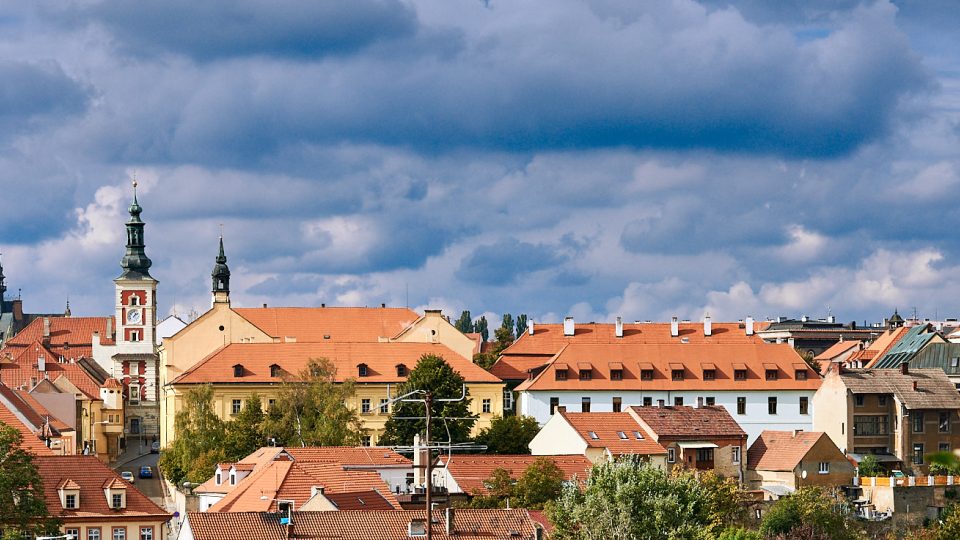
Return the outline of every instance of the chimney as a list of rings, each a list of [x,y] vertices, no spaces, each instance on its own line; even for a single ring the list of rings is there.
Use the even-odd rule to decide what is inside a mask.
[[[615,321],[615,337],[619,338],[623,338],[623,326],[622,317],[618,316]]]
[[[802,429],[794,429],[793,432],[793,438],[795,438],[799,436],[803,431]]]
[[[831,315],[830,314],[827,318],[827,322],[832,324],[836,322],[836,320],[835,316]]]
[[[43,317],[43,331],[42,340],[44,344],[50,344],[50,335],[51,331],[50,329],[51,323],[49,317]]]
[[[262,308],[267,308],[268,306],[268,304],[267,303],[263,303],[262,306]]]
[[[449,507],[445,509],[445,531],[447,536],[453,536],[455,531],[454,522],[454,508]]]
[[[712,322],[711,317],[708,315],[704,317],[704,336],[712,336]]]
[[[696,409],[697,407],[699,409],[703,407],[704,401],[703,397],[702,396],[698,396],[697,399]]]
[[[381,303],[381,308],[386,308],[386,304],[385,303]]]
[[[564,336],[573,336],[575,332],[575,322],[573,317],[565,317],[563,325],[563,330]]]
[[[13,316],[15,321],[19,321],[23,319],[22,299],[18,298],[13,300],[12,307]]]
[[[558,413],[565,413],[566,411],[566,407],[564,406],[558,406],[555,408],[555,412]]]
[[[665,404],[665,400],[663,399],[658,399],[657,402],[657,407],[660,408],[664,408]]]
[[[38,355],[37,362],[37,367],[38,371],[43,372],[47,371],[46,370],[46,360],[45,355],[41,353],[41,354]]]
[[[534,327],[534,322],[531,320],[528,324],[528,334],[532,336],[535,332]]]
[[[801,322],[807,322],[809,321],[809,317],[807,315],[803,315],[801,318]]]
[[[751,316],[747,316],[745,322],[745,332],[748,337],[754,335],[754,320]]]
[[[113,317],[106,317],[106,325],[105,338],[109,340],[113,339]]]
[[[918,382],[915,380],[913,380],[912,383],[912,388],[914,391],[918,391]]]
[[[679,334],[679,327],[678,318],[674,315],[671,320],[671,337],[677,337]]]
[[[909,367],[908,362],[905,361],[900,363],[900,370],[901,374],[906,375],[910,374],[909,373]]]
[[[326,304],[325,303],[321,303],[321,308],[325,308],[326,306]],[[263,306],[266,307],[266,305]]]

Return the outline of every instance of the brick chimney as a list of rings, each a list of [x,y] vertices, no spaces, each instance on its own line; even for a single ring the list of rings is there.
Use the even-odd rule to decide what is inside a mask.
[[[704,324],[704,336],[712,336],[712,322],[711,317],[708,315],[704,317],[703,326]]]
[[[618,316],[615,321],[615,337],[619,338],[623,338],[623,324],[622,317]]]
[[[679,337],[679,327],[678,318],[674,315],[671,320],[671,337]]]
[[[567,316],[569,317],[565,317],[563,324],[563,336],[573,336],[575,333],[575,322],[573,317]]]
[[[900,370],[901,374],[906,375],[910,374],[909,373],[909,367],[908,362],[905,361],[900,363]]]

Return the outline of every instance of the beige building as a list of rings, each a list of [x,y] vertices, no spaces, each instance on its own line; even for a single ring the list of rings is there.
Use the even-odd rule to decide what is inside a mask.
[[[755,489],[773,486],[783,486],[792,491],[804,486],[818,486],[827,487],[849,485],[853,483],[854,467],[846,457],[826,434],[821,432],[785,431],[764,431],[748,450],[747,477],[749,486]]]
[[[922,474],[926,472],[929,454],[939,451],[953,451],[960,448],[960,396],[942,369],[911,369],[905,362],[899,369],[871,369],[849,370],[838,364],[833,365],[824,378],[822,386],[814,397],[814,430],[825,432],[841,450],[859,460],[864,455],[871,454],[891,468],[900,468]]]
[[[639,456],[657,467],[666,468],[667,451],[627,412],[615,412],[582,413],[568,412],[560,406],[555,413],[529,444],[532,455],[539,456],[582,455],[592,463],[611,459],[626,455]]]

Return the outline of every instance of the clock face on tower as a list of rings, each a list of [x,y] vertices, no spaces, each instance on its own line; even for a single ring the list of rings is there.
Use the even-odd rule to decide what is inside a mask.
[[[141,310],[137,309],[132,309],[127,311],[127,324],[133,325],[137,325],[141,324],[141,320],[142,316],[141,314]]]

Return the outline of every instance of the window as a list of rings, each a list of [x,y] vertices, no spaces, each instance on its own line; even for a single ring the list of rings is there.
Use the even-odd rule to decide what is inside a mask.
[[[714,369],[705,369],[703,372],[703,380],[706,381],[711,381],[715,380],[716,376],[716,373]]]
[[[274,407],[276,403],[276,399],[268,399],[268,410],[272,410]]]
[[[886,435],[890,433],[886,416],[862,416],[858,415],[853,417],[853,435],[856,437],[872,437],[880,435]]]
[[[921,443],[915,443],[913,446],[913,464],[923,465],[924,445]]]
[[[674,401],[674,406],[683,406],[683,397],[681,396],[675,396]]]
[[[65,497],[65,509],[73,509],[77,508],[76,501],[77,496],[74,494],[66,494]]]
[[[386,414],[389,412],[389,408],[388,399],[384,398],[380,398],[379,413],[382,414]]]
[[[87,527],[87,540],[101,540],[101,528],[93,528]]]
[[[746,415],[746,397],[737,397],[737,415]]]
[[[798,381],[806,381],[807,379],[807,375],[808,375],[806,370],[796,370],[795,373],[795,379]]]
[[[887,405],[887,396],[885,395],[879,395],[877,398],[879,406],[883,407]]]
[[[956,368],[960,367],[960,357],[952,357],[950,362],[951,368]]]
[[[697,451],[697,462],[712,462],[714,459],[714,452],[713,448],[698,448]]]
[[[239,399],[233,399],[231,403],[231,413],[232,415],[236,415],[240,413],[242,405],[242,401]]]
[[[130,332],[130,337],[129,341],[132,342],[139,342],[140,340],[140,331],[138,330],[134,330]]]
[[[645,369],[641,370],[641,380],[644,381],[649,381],[653,380],[653,370],[651,369]]]
[[[799,399],[799,411],[801,415],[809,415],[809,398],[802,395]]]
[[[741,455],[741,448],[738,446],[733,446],[731,449],[731,459],[732,463],[740,463]]]
[[[550,414],[552,415],[555,413],[556,409],[559,405],[559,398],[557,397],[551,397],[550,400]]]
[[[652,406],[652,397],[646,396],[648,397],[643,397],[642,404],[647,407]]]
[[[633,431],[633,434],[636,440],[642,440],[645,438],[644,437],[640,431]]]
[[[396,367],[398,377],[405,377],[407,374],[407,369],[405,365],[406,364],[398,364]]]
[[[123,506],[123,496],[120,494],[112,494],[112,503],[111,507],[115,509],[122,508]]]
[[[492,403],[490,398],[484,398],[482,401],[482,413],[491,413],[492,407]]]
[[[236,485],[236,473],[235,471],[231,471],[229,477],[230,475],[230,484],[232,485]]]
[[[714,406],[715,404],[715,397],[711,396],[707,396],[705,399],[705,404],[708,406]]]
[[[136,306],[140,305],[140,301],[139,296],[135,295],[137,294],[132,294],[129,298],[129,305],[132,306]]]
[[[611,380],[619,381],[623,379],[623,371],[620,369],[615,369],[611,370],[610,375]]]
[[[503,406],[505,410],[513,410],[513,391],[506,387],[503,392],[503,401],[504,405]]]
[[[555,380],[560,381],[566,381],[567,379],[567,370],[565,369],[559,369],[555,370]]]
[[[581,411],[587,413],[585,412],[590,412],[590,404],[591,400],[590,397],[583,397],[581,401]]]
[[[592,431],[588,431],[588,434],[592,440],[599,440],[599,437],[596,432]]]
[[[667,449],[667,462],[672,463],[676,461],[675,450],[676,449],[672,447]]]
[[[923,412],[918,412],[916,411],[911,413],[911,417],[913,421],[913,433],[924,433],[924,416]]]
[[[579,379],[585,381],[591,380],[592,378],[592,369],[588,368],[584,369],[580,369],[579,372]]]
[[[818,467],[818,473],[821,474],[829,474],[830,471],[829,462],[819,462]]]
[[[361,400],[361,414],[369,414],[371,410],[371,400],[368,398],[364,398],[362,399]]]
[[[940,442],[938,446],[938,451],[943,452],[947,452],[951,451],[950,443],[946,442]]]
[[[220,471],[218,470],[216,473],[215,477],[215,481],[216,485],[220,485],[222,482],[222,475]]]
[[[368,435],[366,435],[361,437],[361,446],[367,447],[371,446],[372,441],[372,437]]]
[[[277,377],[281,375],[281,369],[279,365],[275,364],[274,364],[270,366],[270,376],[273,377]]]
[[[734,380],[738,381],[742,381],[746,380],[747,376],[747,371],[744,369],[735,369],[734,372]]]
[[[621,412],[622,410],[622,398],[618,397],[613,397],[612,400],[612,408],[613,412]]]
[[[140,398],[140,387],[137,385],[129,385],[129,401],[133,404],[139,403]]]
[[[153,540],[153,527],[140,527],[140,540]]]
[[[112,536],[113,540],[126,540],[126,528],[113,528]]]
[[[772,397],[768,397],[768,414],[773,415],[777,414],[777,397],[770,396]]]
[[[861,394],[857,394],[856,396],[855,394],[855,406],[858,407],[863,407],[865,404],[865,395]]]
[[[765,372],[765,377],[767,381],[773,381],[777,380],[778,376],[778,371],[775,369],[766,369]]]
[[[938,432],[943,433],[950,433],[950,416],[949,412],[939,412],[938,428]]]
[[[79,534],[79,528],[66,528],[64,531],[65,535],[69,537],[72,537],[73,540],[77,540],[80,538]]]
[[[242,365],[238,364],[233,366],[234,377],[242,377],[244,373],[244,369]]]
[[[365,364],[360,364],[356,367],[358,367],[358,376],[360,377],[364,377],[368,376],[368,366]]]
[[[682,369],[675,369],[671,370],[671,376],[673,381],[683,381],[684,379],[684,370]]]
[[[618,431],[617,434],[620,440],[626,440],[629,438],[628,437],[625,432],[621,431]]]

